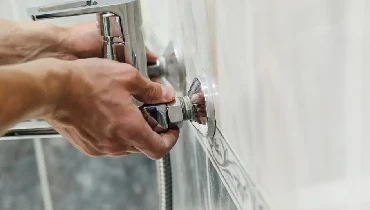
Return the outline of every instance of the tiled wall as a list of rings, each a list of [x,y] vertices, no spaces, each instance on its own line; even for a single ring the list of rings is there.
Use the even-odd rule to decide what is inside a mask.
[[[184,124],[182,130],[181,141],[178,142],[171,153],[171,159],[173,176],[174,194],[174,210],[185,210],[189,209],[196,210],[238,210],[231,198],[214,167],[204,151],[195,135],[191,135],[194,131],[191,124]]]
[[[44,199],[48,198],[43,196],[40,183],[40,179],[33,140],[5,141],[0,143],[0,209],[5,210],[21,210],[25,209],[36,210],[61,210],[65,209],[74,210],[88,209],[95,210],[103,209],[108,210],[131,209],[131,210],[142,209],[158,209],[158,199],[155,166],[154,162],[150,160],[143,155],[132,155],[127,157],[115,158],[103,157],[95,158],[84,156],[64,139],[46,139],[41,142],[44,153],[52,207],[44,208]]]
[[[142,0],[144,16],[147,45],[160,53],[171,39],[178,39],[183,43],[188,77],[188,81],[200,73],[207,73],[215,78],[217,86],[216,108],[218,125],[242,161],[244,166],[265,193],[272,209],[299,210],[344,210],[349,209],[360,210],[369,208],[369,173],[370,125],[369,69],[369,61],[370,3],[365,0],[305,0],[301,1],[287,0]],[[195,197],[194,203],[202,203],[194,206],[210,206],[211,197],[220,193],[210,194],[210,186],[218,184],[208,176],[205,182],[201,177],[205,173],[208,159],[194,146],[191,150],[200,165],[198,170],[187,170],[197,177],[194,182],[199,190],[192,192],[201,197]],[[26,3],[20,0],[3,2],[7,7],[16,8],[3,11],[2,15],[21,19],[26,18],[21,11],[26,5],[38,3],[34,1]],[[203,198],[206,188],[208,199]],[[185,129],[190,138],[194,135]]]
[[[154,162],[143,155],[132,155],[125,157],[116,158],[108,157],[87,157],[79,152],[63,139],[59,140],[44,140],[43,145],[50,188],[54,210],[73,209],[105,209],[110,210],[129,209],[133,210],[140,209],[158,209],[158,199],[155,166]]]
[[[185,59],[189,80],[201,73],[208,73],[216,79],[218,93],[216,101],[217,124],[240,158],[243,164],[254,180],[265,193],[272,209],[291,210],[340,210],[353,209],[358,210],[369,209],[370,199],[369,195],[370,155],[370,120],[369,74],[370,62],[370,2],[366,0],[235,0],[171,0],[151,1],[143,1],[146,5],[146,28],[149,41],[157,38],[155,46],[165,45],[167,41],[175,38],[180,40],[185,47]],[[161,7],[154,4],[166,5]]]
[[[22,209],[39,210],[43,209],[43,201],[36,159],[33,142],[32,140],[26,140],[24,141],[10,141],[0,142],[0,209],[9,210],[20,210]]]
[[[42,140],[42,148],[45,158],[45,166],[49,190],[43,195],[40,182],[33,140],[8,142],[2,142],[4,150],[9,149],[11,142],[15,150],[24,145],[28,145],[28,156],[19,153],[19,158],[33,160],[32,164],[18,164],[9,162],[8,165],[19,170],[25,170],[33,174],[29,178],[21,172],[16,172],[4,169],[0,173],[8,175],[10,181],[16,181],[11,178],[19,176],[21,188],[29,182],[32,183],[33,192],[15,190],[10,186],[0,186],[0,197],[11,204],[7,206],[0,204],[0,209],[6,210],[10,209],[15,210],[27,208],[34,203],[34,207],[29,209],[44,209],[44,201],[50,197],[51,207],[47,200],[45,210],[74,209],[102,209],[106,210],[131,209],[154,210],[158,208],[158,199],[154,163],[141,155],[135,155],[123,158],[92,158],[84,156],[63,139]],[[172,156],[174,195],[174,209],[224,210],[225,209],[232,210],[236,209],[231,198],[203,149],[191,130],[186,125],[182,130],[182,135],[175,149],[171,152]],[[144,30],[149,29],[147,34],[147,45],[156,52],[160,53],[166,45],[170,37],[166,32],[172,29],[171,25],[165,24],[169,18],[165,15],[171,5],[165,1],[150,2],[146,0],[143,5],[143,13],[146,23],[152,23],[159,22],[156,29],[162,32],[157,34],[151,32],[150,27],[145,26]],[[43,1],[23,2],[15,0],[8,2],[7,8],[0,16],[18,20],[29,20],[25,12],[26,7],[52,3]],[[54,24],[67,25],[83,20],[94,20],[94,15],[81,18],[72,18],[47,21]],[[5,14],[13,10],[12,14]],[[22,203],[21,197],[26,199]],[[33,171],[28,170],[31,166]]]

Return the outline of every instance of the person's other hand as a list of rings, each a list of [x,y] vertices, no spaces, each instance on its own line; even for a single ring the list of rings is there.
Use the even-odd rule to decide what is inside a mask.
[[[27,22],[11,21],[0,18],[0,65],[13,64],[18,64],[42,58],[56,58],[64,60],[74,60],[84,58],[90,58],[94,57],[101,58],[103,57],[102,49],[103,43],[103,39],[100,34],[95,22],[82,23],[69,27],[61,27],[40,22]],[[154,64],[156,58],[154,54],[147,50],[147,56],[148,64]],[[112,22],[112,27],[117,31],[115,32],[120,33],[118,26],[115,22]]]
[[[98,29],[95,22],[90,22],[86,23],[82,23],[69,27],[65,28],[66,32],[66,37],[64,41],[71,53],[75,58],[89,58],[96,57],[100,58],[103,57],[102,52],[103,39],[99,33]],[[157,56],[146,47],[147,64],[156,64]],[[111,26],[113,31],[117,34],[121,34],[116,22],[112,21]]]
[[[53,111],[45,118],[60,134],[66,138],[77,148],[84,153],[93,156],[109,155],[110,156],[120,156],[138,152],[142,152],[152,159],[159,159],[169,152],[172,147],[174,146],[179,135],[179,130],[170,130],[161,134],[154,132],[145,120],[141,113],[132,100],[132,96],[145,103],[165,103],[173,100],[175,96],[174,88],[149,81],[142,77],[136,69],[130,65],[102,59],[94,58],[71,61],[57,61],[64,65],[60,68],[68,72],[63,81],[63,90],[57,98]],[[53,63],[52,66],[60,65]]]

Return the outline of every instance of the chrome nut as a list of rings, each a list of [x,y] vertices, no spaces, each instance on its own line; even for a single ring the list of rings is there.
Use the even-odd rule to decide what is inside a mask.
[[[157,59],[156,64],[152,65],[150,65],[146,68],[149,68],[147,69],[149,78],[160,77],[162,77],[164,72],[163,73],[163,68],[161,62],[161,60],[159,59]]]
[[[170,123],[179,123],[183,121],[184,120],[183,111],[183,103],[181,103],[181,99],[178,97],[176,97],[174,101],[169,104],[168,105],[167,110],[168,108],[168,116]]]

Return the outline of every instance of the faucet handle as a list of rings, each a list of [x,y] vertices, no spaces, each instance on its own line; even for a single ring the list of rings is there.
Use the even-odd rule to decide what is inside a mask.
[[[35,21],[38,20],[55,18],[62,17],[73,16],[85,14],[87,13],[83,12],[82,12],[78,9],[84,8],[86,9],[98,5],[97,1],[87,0],[80,0],[78,1],[71,1],[63,3],[59,3],[48,5],[33,7],[27,9],[27,14],[31,16],[31,19]]]
[[[38,9],[38,12],[50,12],[55,11],[66,10],[76,8],[78,8],[90,6],[97,5],[97,3],[96,1],[88,0],[81,0],[77,1],[71,1],[63,3],[59,3],[48,5],[37,7],[31,8],[30,7],[29,12],[33,13],[31,12]]]
[[[110,12],[119,13],[119,10],[126,9],[131,10],[135,9],[136,11],[138,6],[133,4],[138,0],[78,0],[76,1],[72,1],[66,2],[28,8],[27,11],[28,15],[30,15],[33,20],[38,20],[55,18],[72,16],[76,16],[86,14],[90,14],[102,12]],[[122,6],[130,7],[132,8],[122,8]]]
[[[162,56],[157,59],[156,64],[148,66],[148,74],[149,78],[157,77],[161,77],[166,79],[175,89],[175,90],[180,92],[185,93],[186,89],[186,71],[183,54],[181,44],[177,41],[171,41],[166,48]]]
[[[122,37],[123,35],[121,30],[120,21],[120,17],[117,15],[113,13],[109,12],[105,12],[103,13],[98,13],[96,14],[97,22],[97,27],[99,28],[100,34],[101,36],[106,37]],[[121,39],[120,41],[122,42],[123,40]]]
[[[104,57],[111,60],[115,60],[126,63],[130,60],[124,57],[120,57],[120,55],[124,55],[124,51],[125,51],[123,43],[123,37],[121,31],[118,27],[119,27],[119,16],[116,15],[112,13],[108,12],[109,13],[101,13],[97,14],[98,24],[99,29],[100,33],[103,38],[104,41],[103,50]]]

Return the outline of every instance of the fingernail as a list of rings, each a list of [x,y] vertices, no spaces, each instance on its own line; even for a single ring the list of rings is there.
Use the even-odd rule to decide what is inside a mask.
[[[176,92],[175,91],[172,87],[163,85],[161,86],[162,92],[162,97],[166,100],[173,100],[175,97]]]

